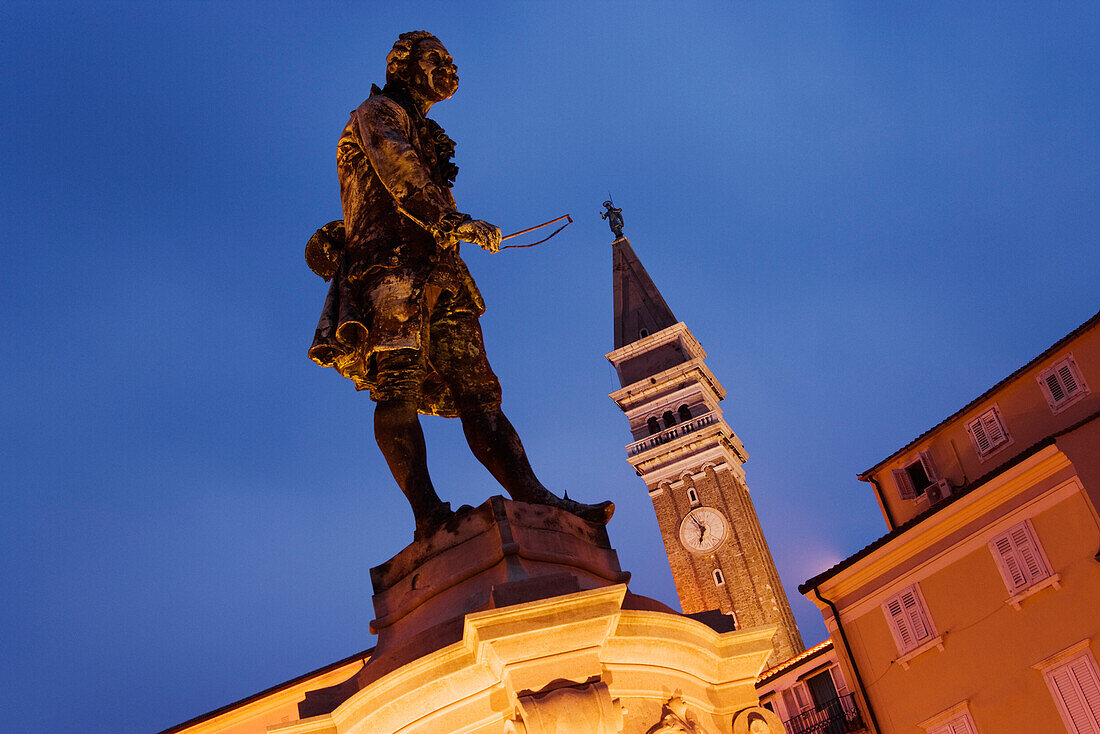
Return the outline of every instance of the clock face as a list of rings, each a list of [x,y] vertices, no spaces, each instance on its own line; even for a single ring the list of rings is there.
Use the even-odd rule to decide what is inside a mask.
[[[691,511],[684,519],[680,527],[680,539],[683,545],[690,551],[701,553],[712,552],[725,542],[729,534],[729,525],[725,518],[717,509],[709,507],[698,507]]]

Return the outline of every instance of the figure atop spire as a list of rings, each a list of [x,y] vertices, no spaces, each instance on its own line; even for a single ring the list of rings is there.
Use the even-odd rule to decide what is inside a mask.
[[[601,218],[607,220],[612,231],[616,236],[617,240],[623,238],[623,229],[624,221],[621,212],[621,208],[614,207],[613,202],[610,200],[603,202],[606,212],[601,213]]]
[[[678,322],[632,248],[627,238],[619,237],[613,244],[614,345],[617,349],[673,325]]]

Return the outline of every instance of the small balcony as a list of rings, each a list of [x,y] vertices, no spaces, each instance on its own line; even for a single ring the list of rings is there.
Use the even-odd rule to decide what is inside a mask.
[[[844,734],[867,730],[861,714],[854,699],[854,694],[847,694],[828,701],[787,720],[785,726],[789,734]]]
[[[719,421],[717,411],[713,411],[677,424],[645,438],[630,444],[626,447],[629,456],[633,456],[656,446],[667,443],[679,437]]]

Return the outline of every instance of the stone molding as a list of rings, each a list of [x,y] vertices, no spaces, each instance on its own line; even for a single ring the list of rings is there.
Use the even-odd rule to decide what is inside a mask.
[[[466,615],[461,640],[413,661],[369,683],[330,713],[268,729],[270,734],[350,734],[466,732],[473,734],[556,734],[549,724],[568,701],[579,702],[584,717],[599,714],[599,728],[582,731],[644,734],[660,716],[672,690],[677,692],[692,709],[702,731],[729,734],[735,713],[756,704],[755,679],[771,653],[775,625],[719,634],[701,623],[675,613],[623,609],[627,586],[619,584]]]

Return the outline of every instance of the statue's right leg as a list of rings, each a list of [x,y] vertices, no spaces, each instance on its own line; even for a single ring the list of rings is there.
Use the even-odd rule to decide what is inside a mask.
[[[418,350],[396,350],[375,354],[378,373],[377,388],[371,392],[376,401],[374,420],[375,438],[395,480],[411,505],[416,524],[414,538],[419,539],[431,533],[452,515],[449,504],[441,501],[434,488],[428,472],[425,440],[418,416],[420,374],[416,367],[419,357]]]

